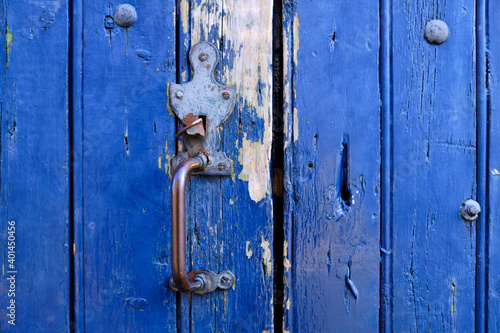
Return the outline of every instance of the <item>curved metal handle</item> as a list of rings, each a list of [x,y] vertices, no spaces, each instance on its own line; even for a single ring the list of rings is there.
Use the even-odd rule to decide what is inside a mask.
[[[180,163],[176,168],[172,179],[171,196],[171,213],[172,211],[171,226],[172,266],[172,276],[169,283],[172,288],[177,291],[194,292],[200,294],[208,293],[213,291],[218,287],[222,289],[228,289],[234,284],[234,275],[229,271],[224,271],[220,275],[204,269],[192,271],[187,275],[186,262],[186,185],[189,173],[194,170],[205,168],[209,162],[205,155],[201,154],[194,158],[189,158]]]

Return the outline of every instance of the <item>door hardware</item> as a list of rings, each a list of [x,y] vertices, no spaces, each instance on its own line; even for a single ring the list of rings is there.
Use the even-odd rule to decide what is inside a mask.
[[[479,214],[481,210],[480,204],[476,201],[472,199],[468,199],[463,202],[461,207],[460,208],[460,213],[461,215],[466,221],[471,222],[477,219]]]
[[[218,50],[211,44],[204,42],[200,42],[191,49],[189,56],[191,64],[194,70],[193,80],[183,84],[169,83],[167,89],[171,108],[185,127],[177,133],[176,137],[183,136],[183,146],[185,151],[179,152],[172,160],[174,171],[171,190],[171,213],[172,275],[169,281],[171,288],[177,291],[193,292],[199,294],[209,293],[217,289],[228,289],[233,286],[235,279],[233,273],[226,270],[219,274],[203,269],[194,270],[188,274],[186,267],[186,184],[189,175],[222,176],[230,176],[233,172],[233,161],[227,157],[225,153],[217,151],[220,143],[219,128],[231,114],[235,101],[236,86],[222,86],[214,80],[213,73],[218,60]]]

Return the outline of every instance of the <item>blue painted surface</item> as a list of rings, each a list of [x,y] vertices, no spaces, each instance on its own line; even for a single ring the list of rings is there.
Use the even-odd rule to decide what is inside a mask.
[[[285,307],[285,329],[294,332],[347,332],[351,331],[368,332],[378,327],[379,318],[380,250],[380,101],[378,64],[379,54],[379,12],[377,3],[354,6],[349,2],[336,3],[324,1],[314,3],[299,2],[295,8],[286,7],[285,33],[287,33],[289,62],[287,68],[290,81],[286,83],[291,95],[288,108],[288,119],[293,125],[286,130],[293,132],[288,138],[286,156],[288,160],[286,169],[289,197],[286,212],[290,214],[287,226],[290,230],[286,237],[291,263],[285,283],[290,304]]]
[[[174,1],[133,3],[138,13],[138,18],[130,28],[124,29],[107,21],[115,9],[106,1],[83,2],[83,51],[82,174],[83,220],[74,226],[84,232],[78,249],[83,257],[83,265],[77,275],[83,275],[83,288],[77,293],[84,296],[84,305],[78,309],[86,332],[172,332],[176,331],[176,296],[164,282],[170,277],[170,179],[168,173],[168,157],[174,154],[175,121],[166,108],[166,82],[175,80],[175,40]],[[144,58],[139,50],[146,50],[152,56]]]
[[[225,84],[237,50],[224,34],[221,17],[229,14],[213,3],[188,2],[188,26],[184,31],[179,1],[133,3],[139,18],[129,29],[120,28],[110,20],[116,5],[103,1],[54,4],[46,1],[27,4],[11,2],[1,4],[0,35],[3,82],[1,96],[0,236],[3,268],[0,283],[0,332],[14,331],[7,321],[9,255],[8,234],[9,221],[16,221],[16,328],[20,332],[64,332],[72,325],[77,332],[208,332],[258,332],[273,329],[272,302],[284,303],[283,329],[292,332],[400,332],[500,332],[499,212],[495,204],[500,193],[500,152],[494,144],[500,139],[498,110],[499,26],[494,19],[495,5],[492,1],[382,1],[373,4],[284,1],[284,97],[285,121],[284,292],[273,290],[273,274],[266,272],[264,239],[273,253],[273,224],[271,195],[256,203],[249,197],[248,183],[237,178],[243,167],[238,160],[244,137],[257,143],[268,125],[256,116],[256,107],[241,99],[223,129],[223,149],[235,162],[236,178],[193,177],[188,188],[188,267],[234,271],[237,281],[234,289],[203,296],[174,293],[164,282],[170,275],[170,181],[168,163],[178,148],[175,117],[167,110],[166,82],[190,80],[187,55],[196,29],[207,30],[208,40],[219,47],[223,66],[217,67],[217,80]],[[427,20],[443,19],[451,29],[448,40],[439,46],[426,44],[423,33]],[[459,215],[460,202],[471,197],[482,203],[480,220],[466,223]],[[192,18],[199,5],[211,18],[199,23]],[[258,96],[269,88],[260,84],[253,88]]]
[[[69,330],[69,282],[68,205],[69,201],[68,124],[68,5],[64,3],[3,1],[0,5],[0,61],[2,68],[0,131],[1,162],[0,175],[0,248],[2,269],[0,277],[0,332],[61,332]],[[7,317],[11,300],[15,300],[15,317]],[[7,322],[14,319],[15,326]]]
[[[487,40],[488,51],[486,55],[488,62],[488,74],[486,78],[489,89],[488,92],[489,102],[487,103],[488,135],[487,139],[488,145],[488,149],[487,182],[486,187],[487,191],[486,201],[488,206],[485,220],[486,224],[485,229],[488,236],[487,250],[487,254],[489,262],[488,268],[487,291],[486,298],[488,306],[486,315],[488,320],[487,325],[488,332],[495,333],[500,332],[500,264],[500,245],[500,211],[498,203],[498,199],[500,196],[500,150],[497,144],[500,140],[500,42],[499,38],[500,34],[500,24],[496,24],[494,19],[497,6],[498,5],[490,1],[487,5],[487,14],[486,19],[489,23],[485,32],[489,36]]]
[[[247,105],[241,93],[237,90],[236,95],[237,100],[232,114],[223,125],[221,131],[221,149],[234,161],[235,171],[233,177],[192,177],[188,192],[188,269],[206,268],[218,272],[229,268],[235,275],[236,280],[234,288],[224,291],[217,291],[209,295],[200,296],[194,294],[190,297],[183,293],[180,297],[179,328],[180,332],[256,332],[271,331],[273,327],[273,271],[268,272],[265,254],[271,255],[273,248],[273,221],[271,196],[268,195],[257,203],[249,197],[249,183],[238,178],[244,167],[238,159],[242,152],[244,138],[261,143],[265,130],[269,130],[261,119],[255,115],[256,105]],[[232,15],[231,9],[223,8],[216,2],[203,2],[189,1],[189,8],[185,23],[189,29],[179,31],[180,55],[177,67],[180,73],[186,71],[185,81],[190,81],[190,70],[187,55],[191,46],[199,41],[192,39],[194,35],[209,36],[205,41],[212,43],[220,50],[219,63],[215,69],[215,79],[223,85],[236,84],[239,89],[243,78],[236,82],[229,82],[229,77],[234,77],[234,53],[239,51],[230,34],[225,35],[223,29],[223,15]],[[256,91],[257,97],[269,98],[270,87],[257,87],[250,87]],[[256,67],[252,71],[245,74],[253,76],[262,75]],[[204,19],[199,21],[194,19],[195,12],[201,12]],[[183,77],[179,76],[178,81],[183,83]]]
[[[285,110],[288,115],[285,179],[286,201],[285,236],[292,244],[292,270],[285,277],[291,302],[290,309],[285,309],[285,328],[295,332],[336,331],[481,332],[499,330],[498,255],[498,231],[494,224],[498,214],[493,204],[496,192],[497,149],[493,145],[496,126],[494,113],[497,89],[494,70],[496,45],[491,38],[498,25],[491,21],[492,5],[486,10],[487,1],[442,2],[380,1],[380,7],[354,4],[300,3],[284,2],[285,32],[288,49],[285,78],[289,91],[285,91]],[[351,308],[346,307],[345,295],[355,295],[350,280],[333,282],[343,274],[331,276],[323,268],[341,266],[344,260],[326,260],[323,248],[332,242],[336,244],[331,257],[346,257],[353,244],[344,240],[341,233],[342,222],[354,213],[351,224],[365,227],[360,234],[368,244],[380,241],[380,252],[373,261],[380,269],[380,277],[372,271],[370,257],[377,249],[364,248],[361,282],[371,286],[376,292],[377,305],[367,312],[358,313],[366,294],[355,279],[358,299]],[[348,189],[353,188],[356,162],[373,186],[380,186],[371,201],[361,201],[362,209],[353,204],[336,222],[339,229],[325,227],[324,212],[328,207],[323,198],[328,181],[337,180],[332,189],[343,189],[338,170],[348,165]],[[445,20],[451,31],[448,38],[442,45],[429,45],[424,38],[425,23],[435,19]],[[474,198],[481,203],[483,211],[476,222],[465,222],[459,215],[459,206],[466,198]],[[378,52],[373,63],[360,52],[366,38]],[[333,158],[344,151],[337,142],[349,142],[348,164]],[[351,146],[357,140],[368,147],[356,153]],[[373,220],[362,215],[375,211],[377,227],[368,227]],[[370,28],[370,15],[380,19],[379,26]],[[328,145],[321,147],[319,142],[327,136]],[[372,85],[380,94],[370,94]],[[379,27],[380,34],[369,35]],[[352,257],[351,265],[355,268],[356,260]],[[381,314],[369,321],[370,315]],[[381,147],[369,146],[379,142]],[[294,106],[299,110],[294,117]],[[349,90],[354,84],[358,90]]]
[[[393,4],[393,61],[392,65],[394,90],[393,109],[394,189],[393,193],[394,267],[394,330],[407,329],[411,331],[474,331],[476,243],[475,223],[464,222],[459,213],[459,207],[464,200],[471,197],[476,198],[476,98],[476,78],[474,56],[474,11],[474,1],[461,1],[437,8],[429,2],[416,4],[408,2]],[[444,19],[450,28],[450,36],[446,42],[438,46],[428,44],[423,37],[423,28],[426,22],[433,19]]]

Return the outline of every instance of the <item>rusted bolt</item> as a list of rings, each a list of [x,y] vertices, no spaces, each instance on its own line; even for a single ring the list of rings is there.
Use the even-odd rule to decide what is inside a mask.
[[[200,61],[206,61],[208,59],[208,55],[205,53],[201,53],[199,56]]]
[[[224,92],[223,91],[222,96],[224,100],[228,100],[230,97],[230,96],[229,92]]]
[[[129,28],[134,23],[137,18],[137,13],[135,7],[129,4],[120,4],[115,10],[113,15],[113,19],[116,24],[123,28]]]
[[[447,25],[444,21],[438,20],[432,20],[426,23],[424,32],[424,36],[427,42],[430,44],[438,45],[444,43],[447,39],[449,35],[449,29]]]
[[[184,94],[182,90],[178,90],[175,94],[176,98],[181,99],[183,98]]]

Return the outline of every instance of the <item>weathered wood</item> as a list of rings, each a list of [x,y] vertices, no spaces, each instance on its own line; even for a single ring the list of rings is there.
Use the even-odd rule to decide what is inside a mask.
[[[251,2],[243,1],[181,1],[180,3],[180,55],[178,68],[181,82],[189,80],[190,74],[186,56],[190,46],[200,41],[212,42],[221,51],[220,63],[216,68],[216,79],[223,84],[237,84],[237,100],[233,113],[221,128],[222,141],[221,148],[235,163],[235,173],[233,177],[192,177],[189,204],[191,215],[188,222],[191,254],[190,263],[192,269],[205,268],[218,272],[229,268],[236,276],[235,288],[226,291],[217,291],[211,295],[187,297],[181,294],[180,331],[208,332],[264,331],[273,329],[273,268],[272,264],[273,222],[271,199],[270,159],[272,128],[271,118],[272,64],[272,3],[264,1]]]
[[[315,3],[300,1],[295,4],[286,0],[284,4],[285,18],[285,127],[287,131],[285,147],[285,189],[287,193],[285,251],[285,317],[284,330],[288,332],[373,331],[378,327],[379,290],[380,180],[380,119],[378,61],[379,37],[379,18],[378,3],[355,4],[345,1],[339,3],[325,2]]]
[[[83,178],[84,220],[75,227],[84,229],[84,242],[76,251],[83,251],[84,266],[77,274],[84,274],[85,290],[79,291],[85,294],[85,327],[88,332],[108,331],[113,332],[176,332],[176,296],[165,282],[170,278],[170,158],[175,152],[175,121],[167,109],[166,82],[175,81],[176,65],[175,0],[165,2],[145,1],[136,4],[137,20],[130,28],[124,29],[113,23],[111,18],[115,8],[108,1],[93,1],[83,3],[84,22],[83,87]]]
[[[43,331],[60,332],[69,331],[69,275],[68,212],[69,192],[68,175],[69,171],[68,154],[68,36],[69,31],[68,4],[45,1],[30,2],[2,1],[0,5],[0,60],[3,70],[0,107],[1,111],[0,145],[1,149],[0,226],[2,262],[2,272],[0,282],[0,331],[37,332]],[[15,318],[6,316],[12,311],[6,307],[15,299]],[[15,327],[7,322],[14,318]],[[15,280],[6,280],[13,276]]]
[[[500,25],[496,17],[497,4],[490,1],[486,19],[489,24],[484,32],[489,40],[487,47],[488,52],[485,59],[487,66],[486,78],[489,96],[488,110],[488,157],[487,174],[488,180],[487,207],[482,207],[483,211],[482,214],[486,215],[485,221],[487,222],[485,227],[488,234],[489,243],[487,244],[488,254],[487,259],[489,263],[487,268],[488,276],[487,285],[488,291],[486,295],[487,303],[487,326],[488,332],[495,333],[500,332],[500,208],[498,204],[500,196],[500,150],[497,144],[500,140]]]
[[[461,218],[459,209],[463,200],[476,196],[476,81],[474,61],[474,45],[475,5],[473,0],[453,2],[433,1],[415,2],[409,1],[393,2],[392,22],[393,36],[392,66],[393,74],[393,205],[394,307],[394,331],[429,332],[449,331],[474,332],[476,241],[475,223],[466,222]],[[441,45],[430,45],[425,41],[423,34],[426,22],[437,18],[446,22],[451,32],[447,41]]]

